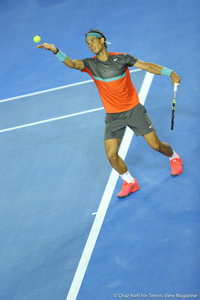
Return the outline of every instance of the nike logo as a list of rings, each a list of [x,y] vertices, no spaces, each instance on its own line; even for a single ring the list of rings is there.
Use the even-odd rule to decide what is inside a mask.
[[[151,128],[154,126],[152,125],[150,126],[148,127]]]
[[[112,60],[115,61],[118,59],[116,58],[114,59]]]

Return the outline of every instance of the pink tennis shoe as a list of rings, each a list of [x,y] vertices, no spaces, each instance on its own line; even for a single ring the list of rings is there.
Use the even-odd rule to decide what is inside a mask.
[[[127,183],[124,179],[124,184],[122,185],[122,189],[117,195],[118,198],[123,198],[134,192],[136,192],[140,188],[138,183],[136,179],[135,178],[133,183]],[[171,169],[171,175],[174,176],[180,175],[183,171],[183,167],[182,169],[183,163],[179,155],[178,154],[178,158],[176,158],[170,161]]]
[[[171,169],[171,175],[174,176],[180,175],[183,171],[183,167],[182,169],[183,163],[179,155],[178,154],[178,158],[176,158],[170,161]]]
[[[135,178],[133,183],[127,183],[125,180],[124,183],[122,186],[122,189],[117,195],[118,198],[123,198],[136,191],[140,189],[138,188],[140,188],[138,183],[136,179]]]

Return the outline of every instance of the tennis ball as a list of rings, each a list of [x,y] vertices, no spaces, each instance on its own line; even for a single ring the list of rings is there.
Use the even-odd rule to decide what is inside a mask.
[[[35,43],[39,43],[41,39],[41,37],[37,35],[36,36],[35,35],[33,39]]]

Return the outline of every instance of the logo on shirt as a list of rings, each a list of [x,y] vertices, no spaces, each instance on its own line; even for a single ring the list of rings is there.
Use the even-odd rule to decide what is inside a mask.
[[[113,60],[113,61],[117,61],[117,58],[116,58],[114,59]]]

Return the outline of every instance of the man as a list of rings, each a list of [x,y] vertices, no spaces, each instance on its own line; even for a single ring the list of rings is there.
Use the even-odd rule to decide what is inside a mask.
[[[72,60],[61,51],[57,49],[54,45],[45,43],[36,47],[43,48],[52,51],[57,57],[61,61],[68,67],[87,72],[93,79],[99,91],[100,96],[107,114],[105,118],[105,134],[104,138],[106,154],[112,167],[119,173],[124,182],[122,190],[116,195],[120,198],[125,197],[139,189],[138,181],[131,176],[125,163],[118,154],[118,151],[126,126],[129,126],[137,136],[143,136],[148,144],[155,150],[168,157],[171,165],[171,175],[180,175],[183,171],[182,167],[183,163],[179,155],[171,148],[169,144],[160,141],[156,133],[155,128],[146,112],[145,107],[139,103],[138,95],[134,86],[131,80],[128,67],[134,67],[159,75],[166,75],[171,77],[172,84],[180,82],[181,78],[178,74],[171,70],[153,63],[146,63],[128,54],[111,52],[107,52],[107,43],[105,35],[97,30],[90,30],[85,36],[88,47],[95,55],[93,58],[88,58],[81,60]]]

